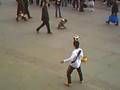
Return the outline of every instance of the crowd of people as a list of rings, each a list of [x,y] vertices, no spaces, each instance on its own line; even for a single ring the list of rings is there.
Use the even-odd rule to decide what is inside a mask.
[[[58,17],[62,18],[61,9],[61,7],[65,6],[66,8],[68,5],[68,4],[72,6],[74,8],[80,11],[80,12],[84,12],[84,8],[89,7],[90,11],[94,11],[94,4],[95,0],[86,0],[88,1],[84,0],[54,0],[51,2],[54,2],[55,10],[55,17],[57,18]],[[26,20],[32,18],[30,15],[28,8],[28,6],[34,4],[35,2],[37,6],[41,6],[42,7],[45,1],[46,2],[48,3],[48,6],[50,6],[50,2],[52,1],[46,0],[35,0],[37,1],[29,0],[16,0],[17,2],[17,15],[16,19],[18,22],[20,17],[21,18],[26,21],[28,21]]]

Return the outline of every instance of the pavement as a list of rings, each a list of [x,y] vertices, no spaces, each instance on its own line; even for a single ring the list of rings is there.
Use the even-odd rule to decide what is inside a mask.
[[[15,0],[1,0],[2,4],[0,6],[0,90],[120,90],[120,77],[119,79],[120,73],[119,69],[120,67],[120,26],[116,26],[112,24],[108,26],[105,22],[107,18],[110,14],[109,10],[98,8],[95,9],[95,12],[89,12],[86,10],[83,14],[71,8],[70,6],[66,8],[64,6],[62,9],[62,16],[68,19],[68,23],[66,25],[67,29],[63,30],[57,30],[57,25],[60,20],[59,18],[56,19],[54,15],[55,11],[54,7],[52,5],[49,9],[50,19],[51,30],[53,33],[52,35],[48,35],[47,32],[46,27],[42,28],[38,35],[35,30],[41,23],[41,8],[34,5],[30,7],[30,13],[33,18],[27,21],[28,22],[23,21],[17,22],[15,21],[16,13],[16,4]],[[67,67],[69,63],[61,64],[59,62],[65,58],[69,57],[73,49],[72,43],[73,39],[71,38],[77,33],[80,37],[80,47],[84,49],[84,54],[88,56],[88,63],[82,63],[82,70],[84,78],[84,83],[80,84],[78,76],[75,70],[72,74],[72,86],[68,87],[64,86],[64,81],[66,81],[66,73]],[[120,16],[120,13],[117,15]]]

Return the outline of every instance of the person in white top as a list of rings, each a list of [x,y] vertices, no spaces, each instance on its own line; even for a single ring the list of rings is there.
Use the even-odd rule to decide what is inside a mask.
[[[81,84],[83,80],[83,78],[81,68],[81,57],[83,57],[83,51],[80,47],[79,49],[79,41],[74,40],[73,45],[75,48],[73,51],[71,56],[67,59],[65,59],[62,61],[60,62],[63,63],[69,61],[70,61],[70,65],[68,66],[67,73],[67,77],[68,81],[64,83],[66,84],[64,85],[70,86],[72,82],[71,81],[71,74],[75,68],[77,70],[80,80]]]
[[[89,10],[90,12],[94,12],[94,7],[95,3],[94,0],[89,0],[88,4],[89,8]]]

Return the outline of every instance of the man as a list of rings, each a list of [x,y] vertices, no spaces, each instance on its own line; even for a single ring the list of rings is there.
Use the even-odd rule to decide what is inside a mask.
[[[61,14],[61,8],[60,10],[61,4],[61,0],[56,0],[55,3],[55,8],[56,10],[55,15],[57,19],[58,15],[57,13],[59,10],[59,17],[61,18],[62,17]]]
[[[23,0],[25,11],[26,15],[27,13],[28,19],[29,19],[33,18],[31,17],[28,9],[29,4],[28,0]]]
[[[79,49],[79,43],[78,39],[74,38],[73,45],[75,49],[73,51],[71,56],[69,57],[71,58],[65,59],[62,61],[60,62],[63,63],[69,61],[70,61],[70,65],[68,66],[67,73],[67,82],[65,82],[66,87],[67,86],[70,86],[72,82],[71,81],[71,75],[74,69],[75,70],[76,69],[78,73],[80,81],[81,84],[83,82],[83,78],[81,68],[81,57],[83,57],[83,51],[80,47]]]
[[[23,2],[23,0],[16,0],[17,4],[17,14],[16,21],[19,21],[19,18],[21,18],[25,21],[27,21],[26,17],[25,16],[25,8]]]
[[[80,6],[79,10],[80,12],[84,12],[84,4],[85,0],[80,0]]]
[[[44,2],[44,4],[42,8],[42,18],[41,16],[42,23],[36,30],[37,33],[39,33],[39,30],[45,25],[46,25],[48,32],[48,34],[52,34],[52,32],[50,30],[49,17],[48,11],[47,8],[47,2]]]

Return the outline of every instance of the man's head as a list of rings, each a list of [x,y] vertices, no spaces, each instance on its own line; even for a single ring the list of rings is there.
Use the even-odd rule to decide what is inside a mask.
[[[79,48],[79,41],[73,41],[73,44],[76,49]]]

